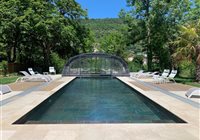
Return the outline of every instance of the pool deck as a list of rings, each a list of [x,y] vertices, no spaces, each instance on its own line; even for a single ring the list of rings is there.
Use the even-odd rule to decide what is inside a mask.
[[[144,123],[120,124],[27,124],[13,125],[12,123],[14,122],[57,91],[58,90],[75,78],[76,77],[62,77],[57,74],[52,82],[48,83],[33,83],[33,87],[30,89],[17,87],[17,90],[7,94],[1,96],[1,133],[0,140],[72,140],[147,140],[200,140],[200,99],[188,99],[185,97],[185,93],[189,87],[181,85],[168,84],[168,85],[163,84],[157,85],[152,84],[148,79],[143,79],[139,80],[126,77],[117,77],[122,81],[140,92],[144,95],[162,106],[179,117],[188,123],[177,124],[179,123],[152,123],[148,124]],[[164,89],[167,91],[163,93],[160,89]],[[25,83],[20,83],[25,87]],[[153,88],[153,86],[157,87],[159,88]],[[146,86],[149,84],[151,86]]]

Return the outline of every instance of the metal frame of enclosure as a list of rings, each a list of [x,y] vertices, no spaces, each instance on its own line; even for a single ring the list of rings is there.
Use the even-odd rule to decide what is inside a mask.
[[[62,76],[74,76],[81,77],[100,76],[129,76],[129,72],[127,64],[123,59],[117,56],[107,54],[103,53],[86,53],[78,55],[71,57],[65,65],[63,70],[62,72]]]

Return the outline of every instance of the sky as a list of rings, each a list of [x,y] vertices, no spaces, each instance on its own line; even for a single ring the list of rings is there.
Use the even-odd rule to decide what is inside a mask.
[[[87,9],[88,11],[88,17],[91,18],[118,18],[118,15],[121,9],[127,9],[126,4],[126,0],[76,0],[81,6],[83,9]]]

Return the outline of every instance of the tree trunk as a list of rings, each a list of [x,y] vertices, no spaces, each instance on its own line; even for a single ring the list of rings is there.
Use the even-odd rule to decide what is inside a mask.
[[[200,82],[200,64],[196,66],[196,79],[199,84]]]
[[[147,61],[148,71],[151,71],[152,69],[152,61],[153,57],[151,43],[151,36],[150,38],[151,31],[149,21],[149,10],[150,4],[149,0],[145,0],[147,1],[144,1],[144,5],[146,6],[146,12],[145,17],[146,15],[146,21],[147,35]]]
[[[197,82],[199,82],[200,84],[200,45],[197,45],[196,54],[197,52],[196,66],[196,78]]]
[[[11,48],[8,46],[6,50],[7,56],[7,60],[9,64],[11,61]]]
[[[12,47],[8,47],[7,50],[7,59],[8,63],[14,63],[16,60],[16,46]]]
[[[18,46],[19,48],[18,44],[19,46],[20,36],[20,30],[17,28],[16,28],[14,33],[13,36],[13,41],[9,42],[8,44],[7,51],[8,63],[14,63],[16,60],[17,54],[16,53]]]
[[[152,69],[152,61],[153,57],[152,50],[150,45],[146,46],[148,47],[147,50],[147,61],[148,71],[151,71]]]
[[[47,71],[50,64],[50,46],[48,44],[44,43],[43,44],[43,51],[44,61],[43,59],[44,65],[43,64],[44,71]]]

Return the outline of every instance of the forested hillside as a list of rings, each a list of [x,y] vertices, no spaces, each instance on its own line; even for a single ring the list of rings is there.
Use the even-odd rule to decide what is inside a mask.
[[[123,20],[118,18],[107,18],[105,19],[92,19],[84,20],[82,21],[83,25],[84,25],[92,31],[95,35],[96,39],[98,39],[114,31],[118,31],[122,29],[124,24],[123,25]]]

